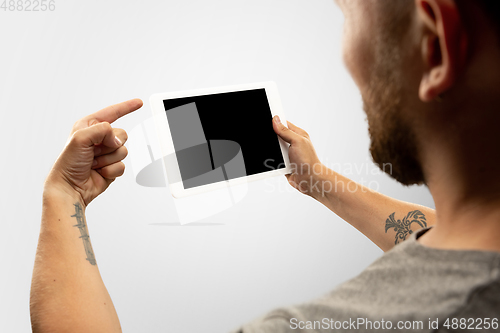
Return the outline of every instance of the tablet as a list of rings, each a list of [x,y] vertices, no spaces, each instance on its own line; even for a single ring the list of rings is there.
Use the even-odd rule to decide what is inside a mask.
[[[283,112],[275,82],[264,82],[251,84],[186,91],[153,94],[150,99],[155,126],[163,158],[163,165],[172,195],[176,198],[183,197],[269,177],[291,173],[291,169],[288,154],[288,144],[278,137],[272,127],[272,118],[277,114],[285,125],[287,120]]]

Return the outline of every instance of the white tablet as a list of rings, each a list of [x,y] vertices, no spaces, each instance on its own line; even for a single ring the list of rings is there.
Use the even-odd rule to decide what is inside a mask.
[[[156,129],[163,157],[164,167],[171,192],[175,199],[246,182],[291,173],[288,156],[288,144],[276,135],[272,127],[272,118],[277,114],[285,125],[286,118],[283,112],[276,85],[272,82],[251,84],[186,91],[163,93],[152,95],[150,99]]]

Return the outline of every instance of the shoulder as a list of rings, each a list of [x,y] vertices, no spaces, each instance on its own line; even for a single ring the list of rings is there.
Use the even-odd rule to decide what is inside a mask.
[[[500,327],[500,280],[498,279],[488,284],[479,287],[471,293],[467,302],[455,312],[446,317],[442,318],[439,324],[439,328],[434,332],[466,332],[470,330],[481,330],[487,332],[498,331]]]

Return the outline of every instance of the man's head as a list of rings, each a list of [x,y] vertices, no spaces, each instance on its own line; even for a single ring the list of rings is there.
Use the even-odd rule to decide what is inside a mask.
[[[471,103],[470,98],[479,98],[488,83],[495,82],[495,78],[488,78],[487,70],[500,72],[495,62],[500,63],[500,40],[498,31],[500,27],[500,1],[496,0],[336,0],[345,15],[344,32],[344,60],[361,92],[368,121],[371,144],[370,150],[374,161],[380,165],[387,163],[392,163],[392,177],[406,185],[427,183],[427,175],[425,161],[433,144],[452,145],[453,138],[442,140],[441,134],[450,133],[450,125],[458,134],[473,133],[467,128],[472,117],[470,110],[458,110]]]

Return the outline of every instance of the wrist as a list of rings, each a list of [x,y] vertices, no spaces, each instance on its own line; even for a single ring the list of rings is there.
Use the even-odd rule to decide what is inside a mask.
[[[51,173],[44,183],[43,194],[43,200],[49,200],[51,201],[56,200],[60,200],[71,201],[72,204],[79,202],[84,208],[86,205],[81,194],[77,191],[64,180],[62,179],[56,179],[53,174],[53,171]]]
[[[315,164],[312,169],[311,180],[310,196],[322,203],[331,193],[335,191],[336,185],[335,187],[336,177],[335,178],[336,172],[328,168],[322,164]]]

